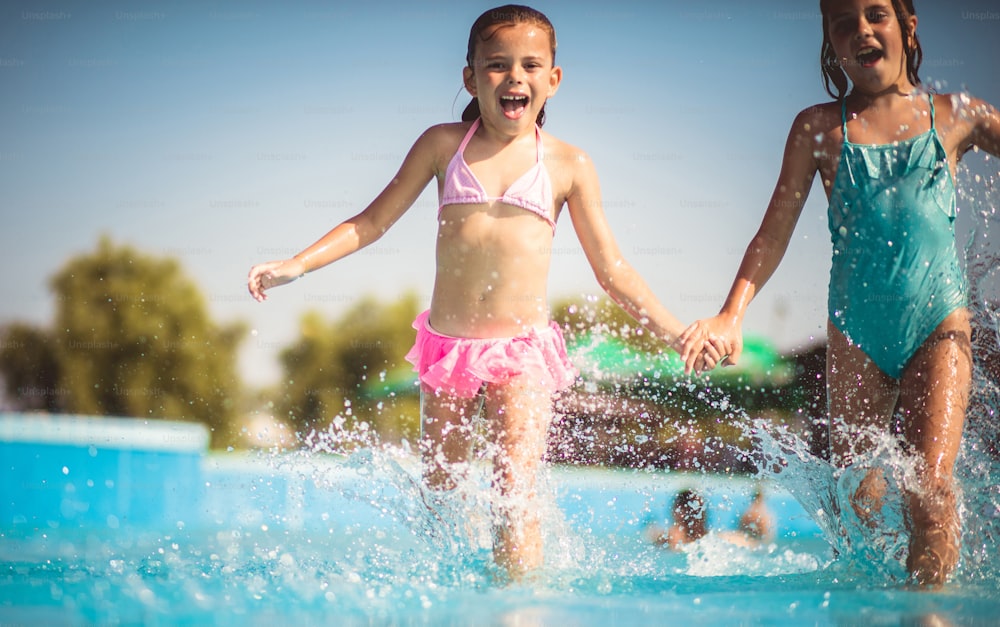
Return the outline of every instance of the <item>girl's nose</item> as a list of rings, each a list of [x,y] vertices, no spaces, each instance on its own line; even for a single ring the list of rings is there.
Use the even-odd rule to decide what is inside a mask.
[[[872,34],[871,24],[869,22],[865,17],[860,17],[856,26],[855,39],[863,39]]]

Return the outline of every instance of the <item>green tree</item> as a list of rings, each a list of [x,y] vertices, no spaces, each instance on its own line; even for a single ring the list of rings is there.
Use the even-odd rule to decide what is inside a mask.
[[[17,410],[57,412],[63,410],[64,394],[60,394],[59,381],[60,370],[52,334],[44,329],[21,323],[13,323],[4,328],[0,337],[0,372],[4,380],[6,396]]]
[[[59,373],[58,389],[65,393],[64,409],[76,413],[201,421],[211,428],[216,446],[231,436],[229,432],[240,389],[236,366],[236,350],[246,330],[243,325],[218,326],[209,319],[205,299],[175,259],[147,256],[128,246],[116,246],[107,238],[101,238],[96,251],[73,258],[50,281],[58,301],[53,338]]]
[[[418,297],[410,292],[393,303],[383,304],[371,297],[365,298],[332,323],[315,312],[306,313],[300,321],[300,338],[280,354],[284,372],[281,392],[275,404],[278,417],[285,420],[304,435],[313,429],[322,430],[338,416],[349,423],[360,421],[369,423],[383,440],[415,437],[419,432],[419,403],[416,386],[412,384],[411,365],[403,359],[415,339],[411,323],[418,311]]]

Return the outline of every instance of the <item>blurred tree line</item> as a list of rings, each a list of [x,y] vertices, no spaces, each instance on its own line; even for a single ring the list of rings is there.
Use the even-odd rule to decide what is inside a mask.
[[[335,321],[327,321],[317,312],[308,312],[301,318],[299,339],[280,353],[284,377],[278,389],[267,395],[274,398],[275,416],[292,426],[301,434],[325,430],[335,418],[343,430],[349,431],[361,422],[371,425],[383,441],[416,440],[420,433],[419,396],[411,364],[403,359],[416,338],[412,323],[418,313],[419,299],[415,293],[407,293],[394,303],[381,303],[372,298],[364,298]]]
[[[57,303],[54,323],[49,329],[16,322],[0,329],[0,370],[8,401],[17,410],[199,421],[211,429],[213,447],[246,445],[242,432],[251,416],[267,415],[285,424],[302,437],[329,429],[334,422],[342,432],[367,428],[387,443],[419,438],[419,392],[411,366],[404,358],[416,335],[412,325],[420,306],[418,295],[410,292],[387,304],[366,297],[333,321],[309,311],[300,320],[298,338],[281,352],[282,380],[271,390],[246,390],[237,373],[237,351],[247,332],[244,324],[219,325],[210,319],[205,298],[175,259],[152,256],[102,237],[94,251],[71,258],[49,282]],[[823,385],[815,373],[821,354],[799,364],[791,381],[729,378],[717,383],[666,376],[595,383],[586,378],[559,399],[548,458],[566,463],[683,467],[696,455],[697,465],[742,470],[739,454],[751,447],[737,417],[738,412],[794,417],[816,402]],[[553,317],[562,327],[570,344],[580,335],[596,335],[622,342],[638,354],[660,353],[666,348],[608,299],[566,299],[553,306]]]
[[[4,327],[0,344],[0,368],[7,397],[16,409],[78,414],[180,419],[203,422],[211,429],[214,443],[227,439],[241,391],[236,365],[236,350],[246,331],[241,324],[221,326],[210,321],[204,297],[174,259],[149,256],[127,246],[118,246],[103,237],[94,252],[71,258],[49,283],[56,299],[55,321],[50,329],[17,322]]]
[[[403,358],[413,340],[412,320],[417,316],[418,297],[411,293],[388,305],[365,298],[336,321],[328,321],[312,311],[301,318],[299,339],[281,353],[282,381],[274,390],[250,391],[241,383],[237,368],[237,351],[248,330],[244,324],[219,325],[210,319],[205,297],[175,259],[149,255],[104,237],[93,251],[70,258],[49,282],[56,301],[55,320],[50,328],[15,321],[0,329],[0,373],[10,410],[198,421],[210,428],[214,448],[240,443],[244,418],[266,410],[301,434],[325,429],[334,418],[343,418],[347,428],[359,420],[367,420],[385,439],[413,438],[419,434],[419,400],[409,377],[410,366]]]

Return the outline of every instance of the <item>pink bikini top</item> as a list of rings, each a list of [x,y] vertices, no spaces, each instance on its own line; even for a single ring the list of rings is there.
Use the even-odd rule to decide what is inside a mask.
[[[471,126],[446,169],[439,210],[448,204],[483,204],[493,200],[524,209],[539,216],[550,224],[554,233],[555,223],[550,214],[553,205],[552,184],[548,173],[542,162],[544,153],[539,128],[535,126],[537,159],[535,165],[517,179],[501,197],[490,197],[464,159],[463,152],[481,122],[478,118]]]

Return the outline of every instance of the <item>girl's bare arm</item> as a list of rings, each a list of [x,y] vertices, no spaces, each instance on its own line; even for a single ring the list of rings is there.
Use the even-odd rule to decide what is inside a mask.
[[[773,274],[784,255],[812,184],[818,165],[816,157],[818,128],[817,115],[812,108],[798,114],[792,125],[787,139],[781,168],[775,188],[759,229],[749,243],[734,281],[720,313],[714,317],[694,323],[683,334],[681,355],[688,371],[696,370],[706,342],[721,339],[729,350],[729,364],[737,363],[742,347],[741,322],[751,301]]]
[[[248,279],[248,288],[252,296],[260,302],[266,299],[266,290],[293,281],[307,272],[318,269],[361,249],[380,238],[416,200],[427,184],[435,176],[437,147],[442,133],[436,126],[426,132],[415,142],[394,178],[372,202],[360,213],[342,222],[314,243],[290,259],[263,263],[252,267]]]
[[[641,276],[625,259],[613,235],[603,210],[598,178],[593,164],[585,154],[579,153],[574,161],[573,184],[567,199],[567,207],[575,230],[587,259],[598,282],[608,295],[630,315],[656,336],[677,349],[675,342],[684,328],[680,321],[657,299]]]

